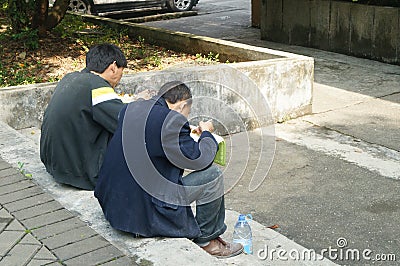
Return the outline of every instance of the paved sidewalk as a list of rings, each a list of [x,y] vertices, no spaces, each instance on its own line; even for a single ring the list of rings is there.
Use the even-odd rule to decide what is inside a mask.
[[[0,157],[0,265],[17,266],[27,265],[31,266],[42,265],[135,265],[135,263],[101,236],[64,207],[30,179],[26,177]]]

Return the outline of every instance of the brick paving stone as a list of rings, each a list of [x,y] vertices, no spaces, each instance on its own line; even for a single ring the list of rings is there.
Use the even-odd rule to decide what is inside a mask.
[[[6,228],[14,219],[3,207],[0,211],[0,232],[1,232],[6,229]]]
[[[74,216],[74,218],[69,219],[52,224],[41,228],[33,229],[32,232],[39,240],[65,232],[77,227],[88,226],[78,218]]]
[[[8,211],[12,212],[20,210],[45,203],[51,201],[55,200],[50,196],[47,194],[43,193],[31,197],[12,202],[3,205],[7,208]]]
[[[1,195],[0,196],[0,204],[4,205],[4,204],[27,198],[31,197],[35,195],[42,194],[43,192],[43,190],[35,186],[22,190],[17,191],[9,194]]]
[[[124,255],[120,250],[115,247],[111,245],[104,247],[68,260],[62,261],[67,265],[96,265],[113,260],[114,260],[120,257],[123,257]]]
[[[5,257],[0,261],[0,265],[9,266],[14,265],[18,266],[27,264],[34,256],[40,248],[40,245],[32,245],[18,244],[13,247]]]
[[[50,213],[48,213],[21,221],[21,222],[26,228],[31,229],[41,227],[47,225],[48,225],[74,217],[72,213],[65,209],[61,209]]]
[[[17,231],[3,231],[0,235],[0,256],[5,256],[13,246],[15,246],[25,234],[25,232]]]
[[[32,235],[33,234],[27,233],[20,241],[19,243],[22,244],[32,244],[41,245],[43,244]]]
[[[13,219],[14,217],[10,214],[9,213],[6,209],[2,208],[0,211],[0,217],[5,218],[9,218]]]
[[[49,251],[49,249],[44,246],[42,246],[42,247],[35,256],[34,259],[41,260],[49,260],[56,261],[57,259],[57,257]]]
[[[58,261],[57,257],[54,256],[46,247],[42,246],[42,247],[36,254],[32,259],[27,266],[34,266],[45,265]]]
[[[0,186],[8,185],[9,184],[16,183],[27,179],[22,176],[23,175],[18,174],[14,174],[5,177],[1,177],[0,180]]]
[[[92,237],[81,241],[52,250],[57,257],[64,261],[95,250],[100,248],[103,247],[110,245],[110,243],[102,237],[98,235],[93,237]]]
[[[26,209],[20,210],[12,213],[17,219],[22,221],[26,219],[30,218],[44,214],[56,211],[57,210],[63,209],[63,206],[58,202],[53,200],[49,202],[31,207]]]
[[[10,218],[4,218],[0,217],[0,233],[14,220]]]
[[[108,263],[101,264],[101,266],[131,266],[138,265],[134,260],[130,258],[125,256],[125,257],[118,258],[118,259],[107,262]]]
[[[7,227],[5,230],[10,231],[25,231],[26,228],[21,225],[23,224],[19,223],[15,218]]]
[[[7,194],[17,191],[27,189],[27,188],[36,186],[32,181],[28,180],[25,180],[15,183],[2,186],[0,186],[0,195]]]
[[[0,177],[5,177],[16,174],[17,173],[19,172],[15,169],[10,167],[9,168],[5,168],[1,170],[0,171]]]
[[[92,229],[88,226],[86,226],[82,227],[76,228],[54,236],[44,239],[42,241],[47,247],[51,249],[55,249],[78,241],[97,235],[97,232]]]

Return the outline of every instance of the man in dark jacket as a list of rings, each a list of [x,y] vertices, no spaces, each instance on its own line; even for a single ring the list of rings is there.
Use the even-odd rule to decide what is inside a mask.
[[[86,68],[81,71],[67,74],[57,85],[45,112],[41,129],[40,150],[40,157],[47,170],[57,182],[88,190],[94,190],[99,170],[102,164],[107,145],[117,126],[119,112],[124,105],[114,90],[114,88],[119,82],[122,76],[123,70],[127,65],[127,61],[123,53],[117,46],[110,44],[100,44],[91,48],[86,55]]]
[[[222,174],[217,166],[212,165],[218,146],[216,141],[210,132],[214,130],[211,122],[200,122],[197,131],[201,134],[197,143],[190,135],[191,131],[187,118],[191,109],[192,97],[190,89],[183,83],[176,81],[164,84],[158,94],[150,100],[136,101],[123,108],[120,115],[117,129],[109,144],[95,190],[95,196],[98,200],[107,219],[113,228],[144,237],[162,236],[169,237],[185,237],[191,239],[209,253],[218,257],[230,257],[242,253],[243,245],[224,242],[220,237],[226,230],[223,182]],[[189,204],[196,200],[196,215],[195,218]],[[184,169],[194,170],[183,178]]]

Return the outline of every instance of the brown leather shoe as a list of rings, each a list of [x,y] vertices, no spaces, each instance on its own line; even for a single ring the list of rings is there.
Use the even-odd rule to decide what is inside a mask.
[[[223,240],[219,237],[218,238],[211,240],[209,244],[201,248],[205,250],[205,251],[209,253],[209,254],[218,258],[227,258],[232,257],[238,255],[243,252],[243,247],[241,244],[237,243],[228,243]]]

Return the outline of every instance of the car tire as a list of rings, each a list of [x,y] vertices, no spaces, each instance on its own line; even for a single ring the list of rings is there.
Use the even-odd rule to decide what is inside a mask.
[[[192,9],[195,4],[196,0],[167,0],[167,8],[175,12],[186,11],[188,11]]]
[[[82,13],[89,14],[93,14],[92,5],[88,0],[70,0],[69,6],[68,7],[68,11]]]

